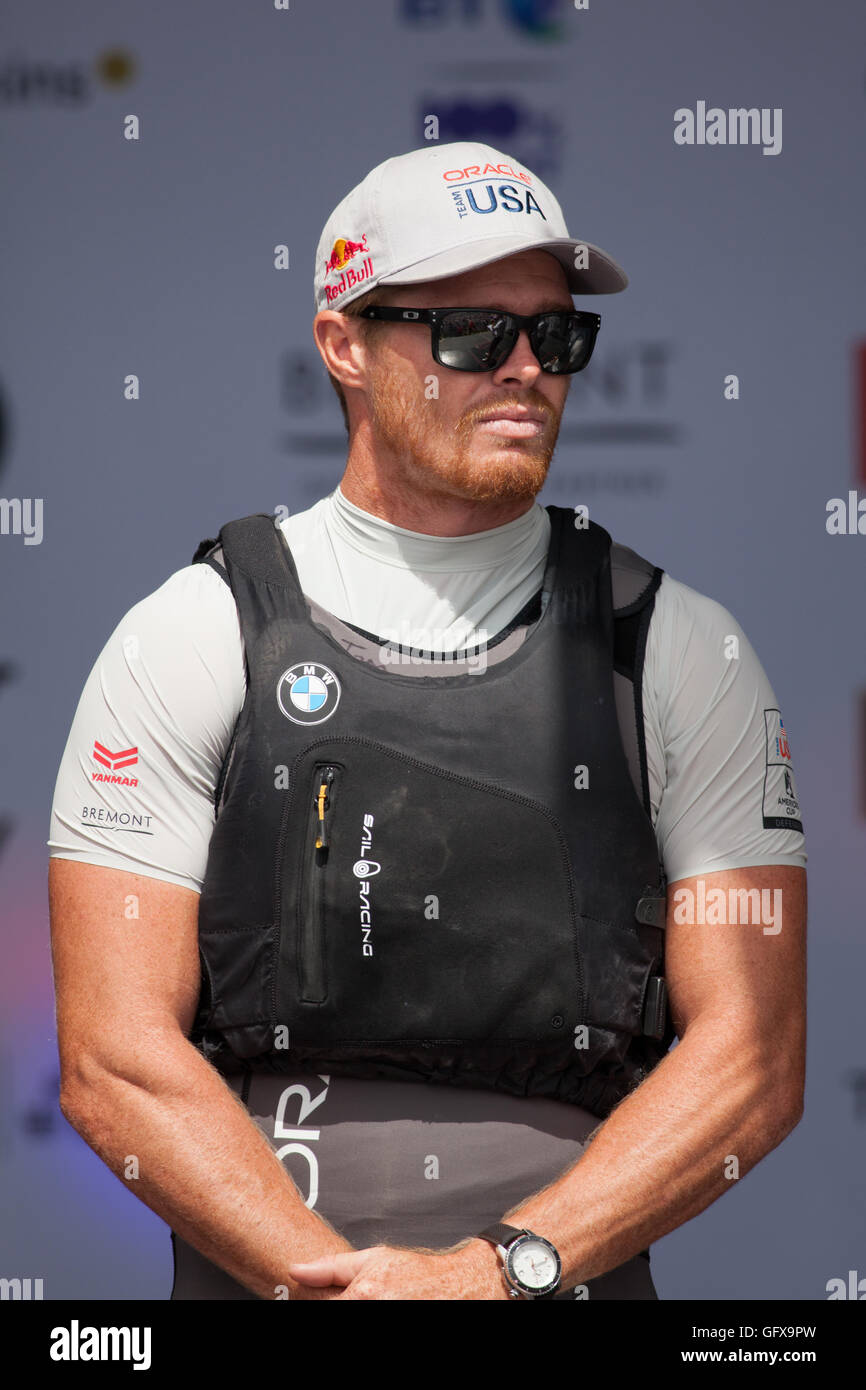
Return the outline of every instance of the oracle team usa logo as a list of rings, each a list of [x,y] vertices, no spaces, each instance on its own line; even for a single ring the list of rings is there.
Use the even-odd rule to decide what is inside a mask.
[[[314,662],[294,664],[280,676],[277,686],[277,700],[282,713],[293,722],[306,725],[318,724],[328,719],[335,711],[339,702],[341,691],[340,683],[334,673],[325,665]]]

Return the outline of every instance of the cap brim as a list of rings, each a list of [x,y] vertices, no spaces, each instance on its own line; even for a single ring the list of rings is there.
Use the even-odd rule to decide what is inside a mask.
[[[534,241],[514,236],[501,236],[454,247],[379,278],[377,283],[384,285],[415,284],[457,275],[527,250],[544,250],[556,257],[565,271],[570,292],[576,294],[617,293],[628,286],[628,277],[620,266],[605,252],[591,243],[572,238],[544,239]],[[576,248],[587,248],[589,264],[586,269],[577,269],[574,264]]]

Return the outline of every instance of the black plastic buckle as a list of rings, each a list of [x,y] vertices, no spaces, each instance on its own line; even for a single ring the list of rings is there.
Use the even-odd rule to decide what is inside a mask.
[[[640,898],[635,911],[636,920],[642,924],[664,928],[666,924],[666,897],[655,895],[647,895]]]
[[[643,1034],[659,1039],[663,1037],[666,1024],[668,993],[665,977],[657,975],[649,977],[645,998],[643,1014]]]

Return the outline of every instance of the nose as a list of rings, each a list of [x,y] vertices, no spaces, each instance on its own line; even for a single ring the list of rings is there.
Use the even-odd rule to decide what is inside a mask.
[[[532,349],[527,330],[520,330],[514,348],[501,366],[494,371],[493,380],[505,384],[510,382],[526,386],[532,384],[541,373],[541,366]]]

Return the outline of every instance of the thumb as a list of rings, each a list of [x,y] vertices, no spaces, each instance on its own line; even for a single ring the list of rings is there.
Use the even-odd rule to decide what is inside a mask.
[[[371,1254],[372,1250],[340,1252],[307,1262],[291,1262],[288,1266],[289,1275],[299,1282],[313,1286],[348,1285],[355,1277]]]

